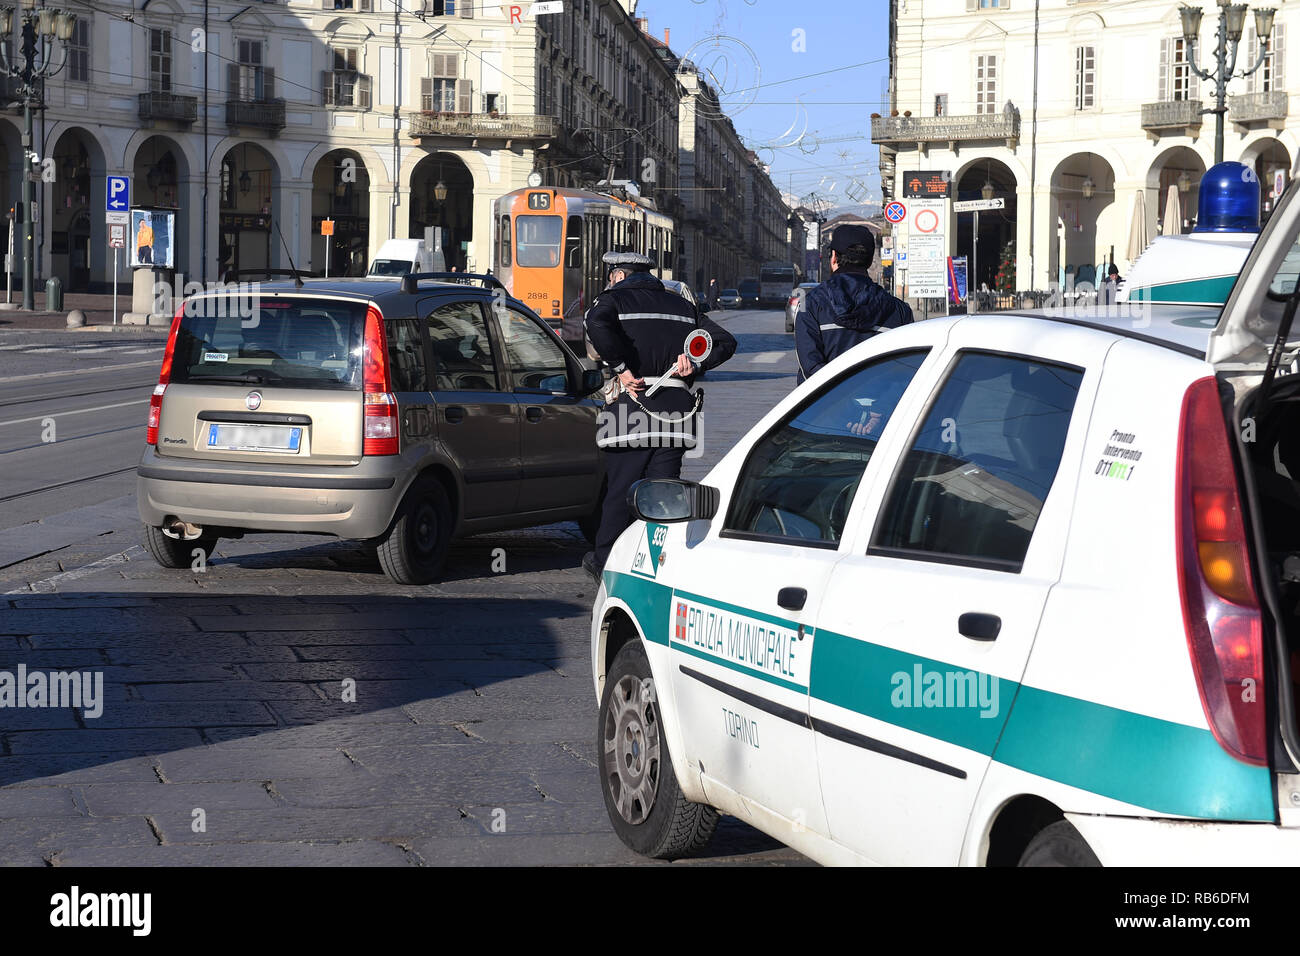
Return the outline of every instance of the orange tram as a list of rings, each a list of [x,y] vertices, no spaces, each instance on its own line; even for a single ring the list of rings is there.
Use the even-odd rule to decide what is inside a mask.
[[[635,251],[652,257],[658,277],[672,279],[672,265],[676,254],[674,221],[642,198],[618,196],[562,187],[539,187],[514,190],[496,201],[494,221],[493,271],[514,297],[528,305],[570,343],[580,343],[584,340],[583,321],[585,309],[606,285],[602,256],[609,251]]]

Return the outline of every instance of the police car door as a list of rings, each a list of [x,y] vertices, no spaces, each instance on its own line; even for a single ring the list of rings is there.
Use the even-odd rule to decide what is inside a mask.
[[[818,636],[811,625],[834,566],[844,553],[844,535],[853,499],[886,424],[923,362],[926,351],[915,349],[873,359],[835,380],[796,406],[751,446],[707,538],[693,547],[669,547],[666,559],[672,582],[671,678],[689,765],[702,772],[705,790],[714,800],[720,786],[798,826],[824,834],[827,826],[819,792],[815,752],[808,716],[808,684]]]
[[[1021,680],[1048,591],[1059,577],[1086,429],[1109,336],[1068,326],[983,317],[958,323],[950,337],[940,381],[888,473],[864,500],[865,519],[848,556],[836,566],[817,617],[818,641],[812,669],[810,707],[831,838],[881,864],[951,865],[957,863],[972,806]],[[987,351],[993,342],[1009,352]]]

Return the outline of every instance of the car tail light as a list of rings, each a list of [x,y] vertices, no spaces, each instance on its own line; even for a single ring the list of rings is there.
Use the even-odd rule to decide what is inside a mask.
[[[150,398],[146,432],[146,444],[157,447],[163,397],[169,383],[176,341],[183,316],[185,306],[183,302],[174,315],[157,384]]]
[[[1236,471],[1215,379],[1208,377],[1191,384],[1185,395],[1181,415],[1177,484],[1177,532],[1178,568],[1186,635],[1203,705],[1210,726],[1218,742],[1238,759],[1260,766],[1267,763],[1267,736],[1262,618],[1253,578]]]
[[[363,372],[364,410],[363,455],[396,455],[399,451],[399,439],[397,401],[392,391],[382,319],[378,310],[372,306],[368,309],[365,322]]]

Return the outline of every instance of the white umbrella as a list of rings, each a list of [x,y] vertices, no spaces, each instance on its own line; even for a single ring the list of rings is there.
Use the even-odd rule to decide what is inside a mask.
[[[1139,189],[1136,194],[1127,252],[1127,259],[1131,264],[1144,251],[1149,242],[1147,230],[1147,218],[1145,208],[1145,189]]]
[[[1180,235],[1182,231],[1182,222],[1181,203],[1178,189],[1176,185],[1170,184],[1166,200],[1162,229],[1162,235]]]

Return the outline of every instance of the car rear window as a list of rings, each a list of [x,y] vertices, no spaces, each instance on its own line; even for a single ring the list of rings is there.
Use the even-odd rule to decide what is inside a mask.
[[[177,383],[282,386],[300,388],[361,389],[361,359],[366,303],[292,298],[274,299],[232,295],[196,299],[187,304],[175,346],[171,380]]]

